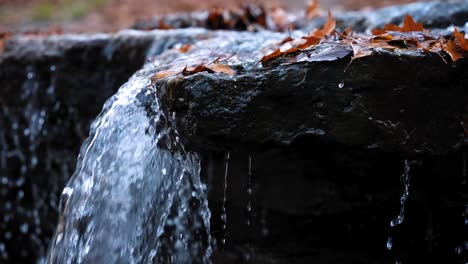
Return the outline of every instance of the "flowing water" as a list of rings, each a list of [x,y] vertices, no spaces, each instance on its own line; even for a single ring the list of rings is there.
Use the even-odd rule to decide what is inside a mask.
[[[265,46],[276,41],[281,35],[272,38],[271,34],[262,34],[263,37],[240,33],[233,38],[232,34],[219,33],[211,36],[214,40],[204,42],[200,40],[191,55],[181,56],[177,50],[163,54],[146,64],[143,70],[137,73],[106,102],[101,113],[91,125],[90,135],[81,148],[76,169],[61,195],[59,223],[48,253],[47,262],[55,263],[172,263],[209,262],[213,243],[210,233],[210,213],[205,195],[206,187],[200,182],[200,161],[197,154],[185,151],[175,127],[175,113],[164,114],[156,92],[161,88],[151,83],[151,76],[159,70],[183,68],[186,64],[196,65],[208,59],[229,57],[230,63],[238,63],[240,55],[253,66],[263,52],[248,39],[253,39]],[[222,218],[224,236],[220,244],[225,245],[227,220],[226,203],[227,198],[225,192]],[[229,158],[227,153],[225,179],[226,184]],[[154,48],[150,48],[149,55],[153,53]],[[245,40],[242,45],[238,38]]]
[[[195,188],[193,197],[201,202],[202,221],[203,229],[209,234],[209,214],[199,178],[199,160],[195,154],[186,152],[177,139],[177,132],[171,127],[172,117],[166,117],[160,109],[154,88],[150,85],[148,75],[134,77],[120,89],[118,93],[106,102],[102,112],[92,125],[90,135],[81,149],[76,170],[62,194],[61,203],[61,214],[56,234],[49,252],[49,263],[148,263],[154,259],[160,246],[159,238],[162,234],[176,194],[181,186],[184,179],[189,178]],[[206,251],[206,258],[210,255],[210,245]],[[186,202],[182,201],[180,206],[186,206]],[[181,210],[180,214],[187,213]],[[186,259],[190,256],[182,256]]]

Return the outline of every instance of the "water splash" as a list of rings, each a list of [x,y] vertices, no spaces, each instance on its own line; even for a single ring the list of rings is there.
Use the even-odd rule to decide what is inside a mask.
[[[81,148],[77,163],[77,168],[61,197],[61,213],[58,226],[48,257],[49,263],[148,263],[154,260],[161,246],[160,239],[176,195],[180,190],[183,180],[189,178],[194,188],[195,198],[201,201],[201,212],[205,231],[209,232],[209,214],[207,202],[202,193],[202,186],[199,179],[199,160],[197,155],[185,151],[183,145],[170,139],[177,138],[177,132],[173,127],[175,116],[171,115],[167,116],[161,111],[155,88],[151,85],[149,75],[142,73],[137,74],[119,89],[121,90],[107,101],[101,113],[92,125],[90,135]],[[181,203],[181,215],[185,214],[186,200]],[[212,248],[208,246],[205,256],[209,258]]]
[[[410,181],[410,176],[411,164],[408,160],[404,160],[404,163],[403,172],[400,178],[400,182],[401,182],[403,186],[403,190],[400,199],[400,209],[399,213],[397,217],[391,220],[390,225],[390,227],[394,227],[403,223],[404,220],[405,204],[407,200],[409,195]],[[393,246],[393,241],[392,237],[388,237],[387,242],[387,250],[391,250]]]
[[[221,246],[224,248],[226,245],[226,236],[228,220],[227,219],[227,211],[226,207],[227,199],[227,185],[228,173],[230,157],[230,152],[227,152],[225,158],[225,171],[224,178],[223,195],[222,210],[220,218],[221,218],[222,227]]]

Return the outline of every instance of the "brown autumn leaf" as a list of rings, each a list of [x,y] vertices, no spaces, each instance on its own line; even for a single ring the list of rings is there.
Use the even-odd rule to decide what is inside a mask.
[[[263,63],[277,57],[281,56],[283,54],[280,50],[279,48],[277,49],[271,53],[261,58],[260,62]]]
[[[184,45],[178,49],[181,53],[185,53],[189,51],[191,49],[191,45],[190,44],[186,44]]]
[[[219,73],[223,73],[229,75],[233,75],[235,74],[235,70],[234,70],[229,66],[226,64],[217,63],[215,64],[211,64],[207,66],[206,67],[210,69],[214,72]]]
[[[318,16],[319,8],[319,4],[318,0],[313,0],[309,2],[308,3],[306,9],[306,18],[310,20],[311,19],[317,16]]]
[[[353,27],[349,26],[341,33],[340,34],[340,35],[346,37],[351,35],[352,33],[352,28]]]
[[[332,18],[332,14],[330,10],[328,12],[328,17],[327,21],[321,29],[316,29],[309,35],[316,37],[321,38],[325,36],[330,35],[334,30],[336,25],[336,21]]]
[[[305,49],[316,45],[320,42],[320,38],[319,37],[311,36],[306,36],[301,38],[307,41],[306,42],[297,46],[297,49]]]
[[[402,27],[399,26],[394,24],[386,24],[383,29],[374,29],[371,31],[373,35],[379,35],[387,33],[389,31],[409,32],[416,31],[422,31],[424,30],[423,25],[423,23],[419,23],[415,22],[413,18],[409,15],[406,15],[404,19]]]
[[[293,38],[289,36],[289,37],[286,38],[282,40],[279,44],[280,45],[282,45],[289,42],[294,41],[294,39]]]
[[[160,79],[162,79],[168,76],[174,75],[178,74],[178,71],[174,70],[166,70],[158,72],[151,77],[151,80],[153,83]]]
[[[460,59],[463,58],[463,54],[459,51],[459,47],[456,44],[454,40],[448,40],[443,46],[443,50],[449,54],[453,62],[455,62]]]
[[[166,30],[173,29],[173,27],[167,24],[166,23],[163,19],[160,19],[158,25],[158,29]]]
[[[464,38],[464,34],[458,31],[456,27],[454,29],[454,35],[458,45],[465,51],[468,51],[468,40]]]
[[[400,31],[404,32],[419,31],[423,31],[423,23],[419,23],[415,22],[413,18],[409,15],[406,15],[404,19],[403,25]]]
[[[6,45],[6,41],[13,35],[9,32],[0,32],[0,53],[4,51]]]

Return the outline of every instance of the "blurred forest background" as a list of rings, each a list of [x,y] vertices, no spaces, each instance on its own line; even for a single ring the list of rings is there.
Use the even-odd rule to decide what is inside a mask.
[[[244,1],[220,0],[81,0],[77,1],[71,0],[0,0],[0,31],[11,31],[18,32],[59,27],[65,31],[80,32],[98,32],[103,31],[107,32],[130,27],[138,20],[148,18],[156,15],[203,10],[218,6],[226,8],[234,8],[240,6]],[[325,1],[321,0],[320,4],[322,9],[343,10],[355,10],[365,8],[375,8],[389,5],[415,2],[410,0],[333,0]],[[282,8],[289,11],[299,11],[307,5],[307,0],[261,0],[257,1],[248,1],[257,4],[261,4],[268,8]]]

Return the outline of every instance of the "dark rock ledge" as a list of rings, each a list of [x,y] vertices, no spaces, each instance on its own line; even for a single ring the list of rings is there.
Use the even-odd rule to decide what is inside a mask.
[[[453,64],[443,62],[439,56],[433,54],[413,53],[396,54],[381,52],[368,57],[356,60],[344,71],[350,61],[350,56],[331,62],[298,63],[246,71],[234,76],[219,74],[199,73],[193,76],[163,81],[167,92],[163,96],[169,111],[176,111],[179,122],[179,130],[185,134],[189,144],[195,149],[205,149],[225,147],[231,143],[289,145],[299,138],[307,137],[313,140],[326,141],[357,147],[412,154],[422,153],[433,154],[443,154],[460,149],[464,143],[464,129],[463,124],[466,119],[468,96],[468,77],[465,73],[468,69],[468,63],[463,60]]]

